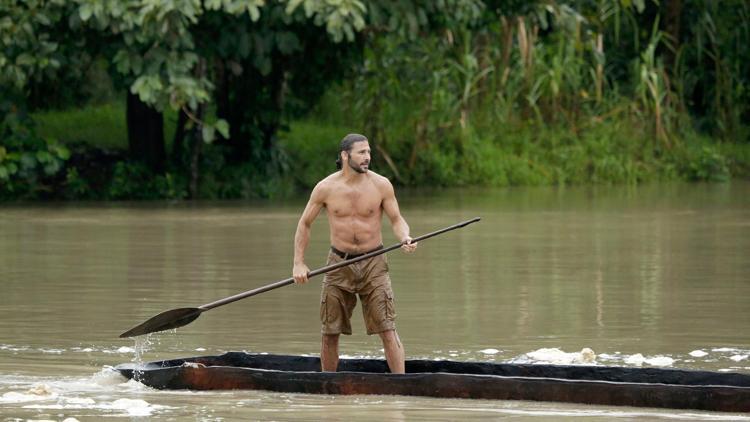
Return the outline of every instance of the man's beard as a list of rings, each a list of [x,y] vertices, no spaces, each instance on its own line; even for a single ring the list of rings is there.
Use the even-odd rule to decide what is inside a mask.
[[[358,173],[363,174],[367,172],[367,169],[362,168],[362,166],[353,163],[350,156],[349,155],[349,159],[347,160],[349,167],[353,170]],[[369,161],[367,164],[369,165]]]

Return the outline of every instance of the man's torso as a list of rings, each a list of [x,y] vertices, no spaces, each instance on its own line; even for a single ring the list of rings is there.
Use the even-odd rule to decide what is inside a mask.
[[[335,174],[328,177],[325,181],[328,185],[326,191],[325,206],[329,223],[331,244],[338,250],[350,253],[360,253],[369,251],[382,244],[381,226],[383,195],[377,183],[382,183],[376,174],[370,172],[355,184],[348,184]]]

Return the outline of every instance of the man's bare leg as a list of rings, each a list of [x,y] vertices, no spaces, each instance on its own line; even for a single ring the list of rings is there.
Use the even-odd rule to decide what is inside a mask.
[[[339,359],[338,349],[339,341],[339,334],[331,335],[322,334],[321,359],[321,370],[324,372],[333,372],[337,371]]]
[[[379,334],[383,343],[386,359],[391,373],[398,373],[402,374],[405,373],[405,366],[404,361],[405,357],[404,350],[397,333],[395,330],[388,330]]]

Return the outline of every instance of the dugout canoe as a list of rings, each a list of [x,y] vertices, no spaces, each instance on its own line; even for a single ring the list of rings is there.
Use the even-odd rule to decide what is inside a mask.
[[[406,361],[406,374],[389,374],[385,360],[376,359],[340,359],[339,372],[320,372],[320,358],[314,357],[229,352],[219,356],[204,356],[151,362],[139,365],[132,363],[119,365],[115,369],[126,377],[157,389],[217,390],[250,389],[292,393],[401,395],[451,398],[542,401],[621,406],[649,407],[734,412],[750,412],[750,374],[673,369],[500,363],[415,360]]]

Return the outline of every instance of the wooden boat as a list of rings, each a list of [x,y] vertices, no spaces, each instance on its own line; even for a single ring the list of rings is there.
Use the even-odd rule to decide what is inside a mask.
[[[417,360],[407,360],[405,374],[389,374],[385,360],[369,359],[341,359],[338,372],[320,372],[319,358],[311,357],[230,352],[219,356],[207,356],[151,362],[141,365],[131,363],[119,365],[115,369],[125,376],[157,389],[229,390],[234,389],[251,389],[298,393],[403,395],[453,398],[544,401],[623,406],[650,407],[735,412],[750,412],[750,374],[669,369],[592,366],[574,366]]]

